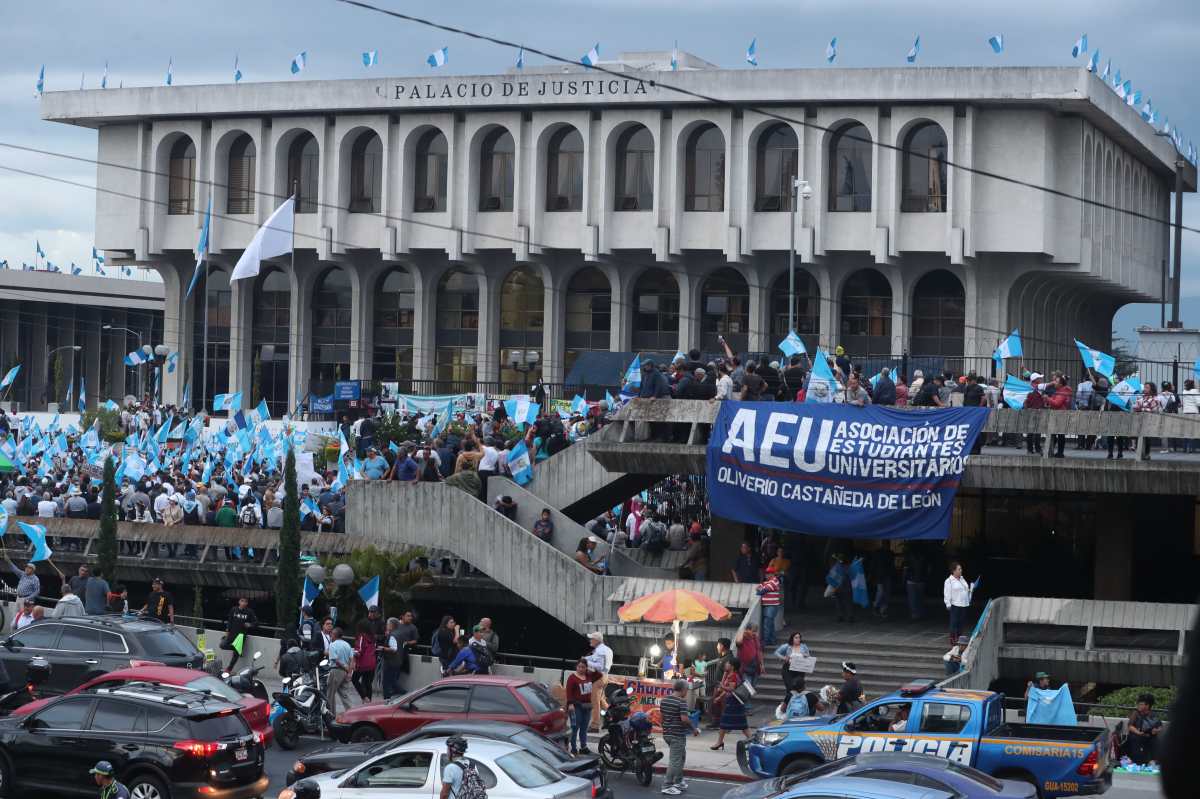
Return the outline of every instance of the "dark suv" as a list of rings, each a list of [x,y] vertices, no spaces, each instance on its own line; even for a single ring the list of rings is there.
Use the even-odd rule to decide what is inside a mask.
[[[41,690],[50,694],[61,694],[100,674],[119,669],[151,663],[188,668],[203,668],[204,656],[188,638],[175,628],[154,620],[128,619],[117,616],[52,618],[35,622],[0,641],[0,683],[16,686],[24,679],[27,663],[35,656],[45,658],[51,664],[52,674]]]
[[[133,795],[163,799],[245,799],[262,795],[269,785],[264,770],[264,750],[239,713],[238,706],[202,692],[181,691],[178,687],[135,684],[58,698],[28,717],[0,719],[0,791],[11,796],[15,789],[36,789],[42,795],[64,793],[95,794],[96,788],[88,770],[101,759],[112,763],[119,779]]]

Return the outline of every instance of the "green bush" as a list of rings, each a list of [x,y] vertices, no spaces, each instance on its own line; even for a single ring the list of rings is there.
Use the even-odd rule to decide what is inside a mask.
[[[85,431],[92,426],[97,418],[100,420],[100,437],[105,441],[111,443],[123,442],[126,436],[120,425],[120,412],[116,410],[109,410],[102,407],[95,410],[88,410],[81,416],[80,429]]]
[[[1099,698],[1097,705],[1093,710],[1093,714],[1115,717],[1124,717],[1130,712],[1127,708],[1136,707],[1138,695],[1145,693],[1151,693],[1155,699],[1154,708],[1161,713],[1166,711],[1176,698],[1176,687],[1129,686],[1109,693]]]
[[[380,576],[381,588],[380,599],[385,616],[398,616],[411,605],[405,595],[410,587],[422,579],[426,573],[422,570],[410,571],[410,562],[425,554],[423,549],[411,548],[403,552],[386,552],[369,545],[366,549],[356,550],[349,554],[323,558],[321,562],[330,577],[336,564],[347,563],[352,567],[355,577],[354,586],[338,590],[333,603],[337,605],[339,625],[346,631],[352,630],[359,620],[366,618],[366,609],[356,591],[376,575]]]

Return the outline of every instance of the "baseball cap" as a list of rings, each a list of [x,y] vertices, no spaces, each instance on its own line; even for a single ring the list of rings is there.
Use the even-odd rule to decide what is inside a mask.
[[[1050,679],[1050,674],[1044,671],[1037,671],[1034,676],[1035,680],[1046,679]]]
[[[102,760],[96,763],[94,767],[88,772],[94,775],[109,776],[109,777],[113,776],[115,772],[114,768],[110,762]]]

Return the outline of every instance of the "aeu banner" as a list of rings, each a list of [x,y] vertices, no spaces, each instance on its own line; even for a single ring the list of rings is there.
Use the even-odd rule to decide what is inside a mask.
[[[988,416],[987,408],[953,408],[907,411],[877,406],[725,401],[716,418],[707,453],[708,488],[713,515],[773,528],[847,538],[879,538],[945,539],[948,535],[951,506],[970,450]]]

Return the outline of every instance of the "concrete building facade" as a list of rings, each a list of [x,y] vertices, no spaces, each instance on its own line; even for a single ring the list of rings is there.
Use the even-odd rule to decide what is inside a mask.
[[[548,382],[560,382],[582,351],[716,350],[720,334],[738,351],[772,351],[788,330],[790,242],[797,251],[795,325],[809,347],[842,344],[854,355],[985,358],[1009,329],[1021,328],[1028,358],[1073,353],[1072,337],[1106,347],[1114,312],[1126,302],[1159,300],[1163,293],[1176,152],[1096,76],[1076,68],[970,68],[723,70],[687,55],[679,72],[666,71],[667,54],[626,54],[602,72],[568,68],[496,75],[419,77],[47,93],[41,101],[44,119],[98,129],[97,244],[114,260],[157,269],[166,288],[165,335],[184,366],[166,381],[166,395],[177,400],[187,379],[197,386],[204,302],[208,302],[209,362],[228,361],[227,377],[210,373],[206,393],[243,390],[246,404],[263,395],[276,408],[295,406],[315,380],[394,379],[417,390],[529,381],[529,365]],[[258,226],[292,193],[296,193],[295,256],[264,266],[258,279],[229,283],[230,269]],[[186,301],[198,233],[212,196],[211,274]],[[812,198],[799,200],[792,229],[792,179],[807,181]],[[1196,170],[1185,164],[1184,185],[1194,191]]]
[[[71,412],[77,410],[80,385],[85,386],[86,407],[93,410],[98,403],[150,390],[153,379],[148,366],[129,368],[124,363],[125,356],[143,344],[154,346],[164,344],[163,311],[163,285],[155,281],[79,276],[58,273],[0,270],[0,363],[5,371],[17,364],[23,366],[11,389],[0,396],[6,406],[10,403],[21,410],[46,410],[48,405],[65,401],[68,386],[72,388]]]

